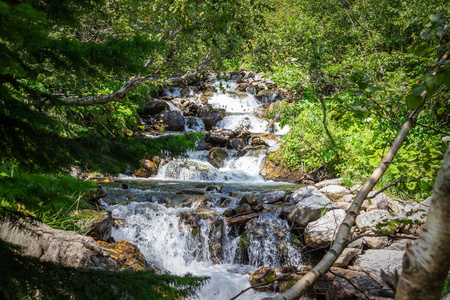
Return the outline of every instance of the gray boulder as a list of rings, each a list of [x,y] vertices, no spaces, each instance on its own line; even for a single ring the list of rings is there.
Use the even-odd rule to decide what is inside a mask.
[[[329,211],[331,209],[337,208],[329,199],[324,196],[317,195],[313,195],[303,199],[298,202],[292,211],[288,216],[288,220],[292,222],[301,228],[305,228],[309,223],[318,219],[323,210]]]
[[[342,183],[343,179],[341,178],[336,178],[332,179],[321,181],[315,184],[315,188],[316,186],[319,190],[320,189],[327,186],[332,185],[340,185]]]
[[[286,192],[284,191],[273,191],[275,192],[270,192],[259,194],[257,197],[258,201],[265,204],[272,204],[278,202],[282,202],[284,201],[286,196]]]
[[[219,129],[210,132],[207,134],[206,141],[210,143],[217,144],[222,145],[220,146],[225,146],[235,135],[233,131],[228,129]]]
[[[318,190],[322,193],[335,200],[342,198],[342,197],[351,193],[351,191],[345,187],[338,185],[328,185]]]
[[[355,263],[355,265],[367,270],[367,271],[375,273],[379,276],[381,276],[381,269],[388,275],[393,275],[396,271],[401,274],[402,266],[402,262],[404,253],[403,251],[389,250],[368,250],[363,254],[359,256]]]
[[[233,149],[240,151],[242,151],[246,145],[241,139],[237,138],[233,138],[228,142],[227,147]]]
[[[344,210],[339,209],[335,209],[327,212],[324,216],[317,220],[308,224],[305,229],[305,240],[308,245],[313,248],[326,247],[334,240],[339,227],[344,219],[346,214]]]
[[[146,102],[144,105],[143,112],[142,110],[142,115],[155,115],[160,113],[165,110],[170,110],[170,108],[168,104],[164,101],[156,99],[154,99],[154,100]]]
[[[358,215],[355,222],[357,227],[361,230],[363,231],[368,230],[372,231],[372,232],[377,230],[376,225],[385,221],[382,220],[389,220],[392,218],[388,211],[384,210],[373,210],[368,212]],[[386,228],[381,228],[384,229]]]
[[[211,130],[213,126],[214,126],[221,120],[225,117],[226,113],[225,109],[213,109],[215,110],[208,111],[208,112],[201,115],[200,117],[203,122],[205,126],[206,130]]]
[[[174,110],[172,111],[164,111],[159,114],[158,115],[155,119],[155,124],[159,124],[160,126],[164,126],[165,131],[184,131],[185,123],[184,117],[180,111],[176,111]]]
[[[224,150],[221,148],[216,148],[212,150],[211,150],[208,155],[208,162],[216,168],[220,168],[223,167],[225,159],[228,157],[228,153]]]

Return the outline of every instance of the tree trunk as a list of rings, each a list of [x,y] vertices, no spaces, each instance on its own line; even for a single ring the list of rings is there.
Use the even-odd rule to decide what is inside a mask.
[[[449,145],[434,186],[431,203],[426,223],[416,243],[406,250],[403,260],[403,273],[400,277],[399,283],[397,287],[396,299],[401,300],[412,300],[439,299],[446,278],[450,268],[450,147]]]

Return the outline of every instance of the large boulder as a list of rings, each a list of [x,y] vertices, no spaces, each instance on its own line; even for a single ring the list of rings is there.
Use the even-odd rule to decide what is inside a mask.
[[[0,223],[0,240],[14,245],[21,246],[21,255],[37,258],[43,262],[49,262],[62,265],[67,267],[78,268],[112,270],[116,270],[120,269],[120,264],[110,256],[109,252],[101,248],[92,237],[85,236],[75,232],[54,229],[42,223],[35,221],[31,223],[29,220],[19,219],[12,222],[4,218]]]
[[[210,143],[217,144],[222,145],[220,146],[225,146],[235,135],[233,131],[228,129],[219,129],[210,132],[207,134],[206,141]]]
[[[214,126],[221,120],[225,117],[226,113],[225,109],[215,109],[202,114],[200,117],[204,124],[206,130],[211,130],[213,126]]]
[[[228,142],[227,146],[228,148],[233,149],[240,151],[242,151],[246,145],[244,141],[238,138],[233,138]]]
[[[289,220],[301,228],[305,228],[309,223],[318,219],[320,215],[323,211],[328,211],[331,209],[337,208],[327,197],[319,195],[313,195],[306,198],[301,199],[296,205],[292,211],[288,216],[288,220]]]
[[[155,119],[154,124],[167,131],[184,131],[185,123],[184,117],[180,111],[172,110],[174,111],[168,111],[166,110],[157,115]]]
[[[363,232],[368,230],[374,232],[378,230],[376,227],[378,223],[383,223],[385,219],[386,220],[390,220],[392,218],[388,211],[384,210],[373,210],[368,212],[358,215],[355,222],[357,227]],[[388,227],[384,228],[382,229],[388,229]]]
[[[386,297],[391,298],[395,295],[388,286],[380,281],[373,278],[362,272],[332,267],[330,270],[332,272],[327,272],[315,285],[318,291],[325,296],[325,299],[332,300],[367,299],[366,295],[372,299],[386,299],[377,297]],[[366,292],[365,296],[362,291]]]
[[[368,250],[363,254],[359,256],[354,265],[381,276],[381,270],[388,275],[394,275],[396,272],[401,273],[402,268],[402,264],[404,253],[403,251],[391,250]]]
[[[265,204],[273,204],[279,202],[284,202],[286,196],[286,192],[284,191],[274,191],[272,192],[268,192],[260,194],[257,196],[257,200],[262,203]]]
[[[276,272],[274,268],[270,267],[266,267],[257,270],[250,276],[249,280],[251,285],[255,285],[260,284],[271,281],[277,278]],[[255,288],[255,290],[263,292],[264,291],[273,292],[274,288],[272,284],[267,284],[269,285],[266,285]]]
[[[351,193],[351,191],[345,187],[338,185],[328,185],[318,190],[321,192],[334,200],[336,200],[342,198],[342,197]]]
[[[170,108],[168,104],[165,101],[157,99],[154,99],[154,100],[146,102],[142,111],[142,115],[150,115],[150,116],[158,114],[166,110],[170,110]]]
[[[140,162],[141,166],[141,168],[137,170],[134,171],[134,175],[137,177],[146,178],[153,176],[151,175],[156,175],[158,172],[158,167],[153,161],[146,159],[145,159]]]
[[[220,168],[224,166],[224,162],[225,160],[228,156],[228,154],[224,149],[220,148],[215,148],[209,152],[208,157],[208,162],[216,168]]]
[[[283,182],[290,182],[297,183],[303,174],[300,170],[292,171],[280,165],[280,164],[269,159],[269,157],[265,157],[262,161],[260,167],[260,175],[264,177],[264,179],[268,180],[272,180],[278,182],[282,181]]]
[[[388,210],[389,202],[390,198],[385,194],[383,193],[379,193],[374,197],[372,196],[376,194],[374,192],[370,192],[372,193],[369,193],[368,198],[371,200],[365,200],[363,203],[361,208],[364,210],[372,210],[377,209],[384,210]]]
[[[320,189],[327,186],[332,185],[340,185],[342,183],[343,179],[344,178],[333,178],[335,179],[330,179],[321,181],[315,184],[315,187],[319,189]]]
[[[308,245],[313,248],[326,247],[334,240],[339,227],[344,219],[346,214],[345,210],[338,209],[328,211],[325,215],[316,221],[310,223],[306,226],[305,233],[305,240]]]
[[[120,268],[130,270],[137,271],[141,271],[146,270],[146,263],[144,258],[137,246],[133,244],[126,241],[122,241],[112,244],[107,243],[102,241],[97,241],[97,244],[103,249],[107,250],[110,254],[111,258],[115,260],[121,265]]]

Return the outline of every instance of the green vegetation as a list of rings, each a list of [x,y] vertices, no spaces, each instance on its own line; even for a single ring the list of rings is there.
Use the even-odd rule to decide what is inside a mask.
[[[448,47],[449,38],[448,27],[450,13],[446,1],[416,1],[412,2],[392,1],[347,1],[329,0],[319,2],[286,0],[272,3],[275,10],[266,13],[266,24],[258,29],[255,38],[245,45],[247,52],[242,57],[242,62],[247,68],[265,72],[281,85],[297,92],[289,101],[285,101],[272,114],[281,113],[282,125],[290,125],[291,131],[284,139],[281,157],[282,162],[289,168],[312,172],[324,166],[329,174],[346,178],[348,184],[364,181],[386,152],[411,109],[415,109],[421,105],[421,93],[426,90],[430,96],[426,101],[416,126],[405,142],[401,150],[379,184],[379,188],[394,184],[387,191],[394,195],[406,199],[423,199],[431,194],[432,186],[450,136],[449,115],[450,70],[448,61],[437,65],[438,58]],[[436,66],[440,66],[436,74],[430,73]]]

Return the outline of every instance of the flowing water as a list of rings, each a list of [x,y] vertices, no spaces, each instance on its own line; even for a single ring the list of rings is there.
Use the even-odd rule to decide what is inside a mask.
[[[125,225],[113,229],[113,237],[116,241],[125,240],[136,244],[146,259],[160,269],[173,274],[182,275],[188,273],[199,276],[209,276],[210,280],[192,299],[229,299],[251,285],[248,280],[250,273],[261,267],[279,267],[284,264],[300,265],[302,260],[299,249],[292,243],[287,222],[279,218],[279,212],[275,207],[244,225],[229,226],[222,214],[227,209],[237,207],[239,201],[243,195],[279,190],[290,191],[297,189],[298,185],[283,183],[266,182],[259,174],[259,166],[265,155],[266,149],[255,149],[249,151],[243,156],[239,156],[235,150],[226,150],[230,153],[222,168],[216,168],[207,162],[208,151],[191,151],[188,159],[171,161],[160,167],[157,175],[149,179],[140,179],[122,176],[108,188],[108,198],[125,204],[109,206],[114,219],[122,219]],[[278,124],[271,124],[252,115],[255,108],[262,104],[250,94],[235,91],[236,83],[217,81],[218,92],[208,101],[215,107],[226,109],[227,115],[216,127],[234,130],[241,127],[253,133],[270,132],[279,135],[285,134],[289,128],[280,129]],[[205,129],[201,119],[189,117],[186,121],[186,131],[200,131]],[[239,299],[260,299],[269,294],[249,291],[239,297]],[[181,97],[182,88],[171,88],[166,90],[166,94],[175,97]],[[191,89],[183,91],[193,101],[199,103],[198,98]],[[131,188],[126,190],[121,187],[122,182],[128,183]],[[274,141],[266,141],[271,146]]]

